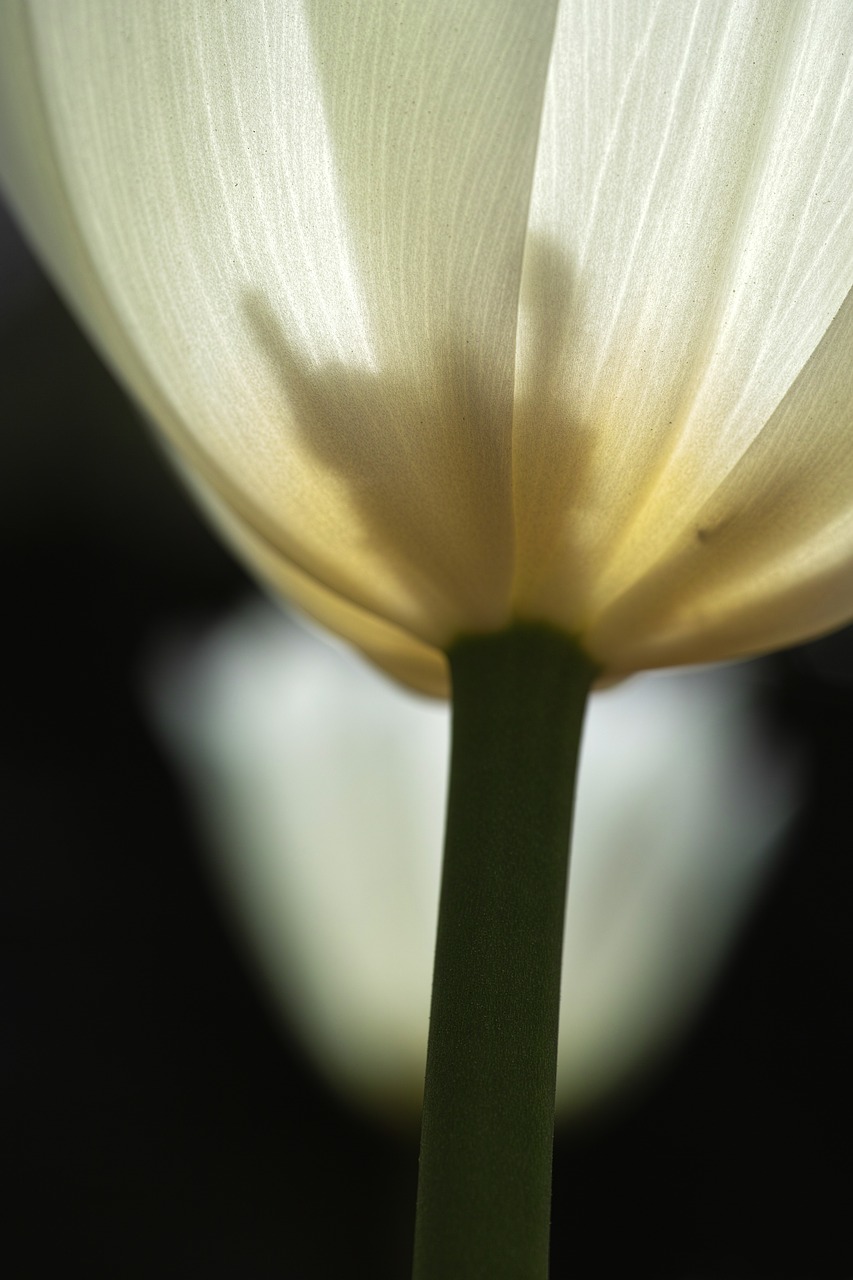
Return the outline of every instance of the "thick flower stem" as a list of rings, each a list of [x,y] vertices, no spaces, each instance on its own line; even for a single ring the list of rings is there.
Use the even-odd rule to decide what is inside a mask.
[[[541,626],[517,626],[505,632],[462,640],[449,652],[453,689],[453,734],[449,798],[426,1074],[415,1241],[414,1280],[544,1280],[547,1275],[560,970],[569,842],[579,738],[593,666],[568,637]]]

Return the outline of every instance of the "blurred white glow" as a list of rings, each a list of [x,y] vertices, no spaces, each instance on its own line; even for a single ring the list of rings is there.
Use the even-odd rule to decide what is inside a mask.
[[[205,829],[214,865],[270,991],[337,1085],[386,1110],[417,1107],[422,1082],[439,877],[449,734],[449,709],[398,689],[353,654],[333,647],[259,602],[238,613],[199,642],[162,645],[151,664],[150,701],[161,735],[186,780]],[[797,786],[790,758],[763,739],[753,707],[753,676],[747,667],[642,676],[592,698],[584,736],[571,870],[561,1017],[558,1102],[564,1113],[600,1100],[650,1062],[672,1038],[707,990],[796,806]]]

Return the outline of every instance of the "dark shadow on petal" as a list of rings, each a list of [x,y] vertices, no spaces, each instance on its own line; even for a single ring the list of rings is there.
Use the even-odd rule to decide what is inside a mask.
[[[575,541],[578,525],[592,497],[586,484],[589,458],[596,444],[592,425],[581,420],[566,396],[564,366],[573,339],[569,323],[577,323],[578,300],[568,301],[579,287],[568,255],[553,239],[539,235],[528,240],[521,304],[525,325],[525,340],[519,363],[514,436],[514,471],[517,547],[522,598],[530,593],[532,583],[549,584],[549,589],[583,592],[585,575],[584,559]],[[571,580],[566,576],[566,566],[570,566]]]
[[[355,517],[352,537],[368,545],[425,606],[446,611],[451,601],[495,598],[496,591],[508,600],[515,552],[512,501],[511,365],[493,370],[494,383],[488,386],[479,354],[458,341],[440,337],[416,370],[392,366],[373,370],[337,361],[315,364],[287,338],[287,318],[279,319],[260,289],[245,290],[243,304],[251,334],[275,371],[299,441],[314,463],[345,482]],[[552,318],[567,315],[566,296],[573,286],[569,260],[554,242],[537,238],[526,250],[531,263],[522,305],[532,314],[531,351],[513,417],[524,419],[527,433],[522,461],[515,474],[520,537],[537,549],[533,573],[548,576],[555,555],[565,564],[569,519],[582,493],[589,436],[573,418],[561,391],[562,362],[570,334]]]
[[[408,377],[405,369],[370,370],[337,362],[315,365],[296,349],[262,292],[247,291],[243,301],[251,333],[275,370],[301,445],[307,449],[314,462],[344,480],[358,520],[351,537],[367,542],[402,579],[413,585],[420,598],[433,596],[436,603],[473,588],[469,580],[473,548],[480,548],[480,555],[510,555],[508,462],[500,454],[508,446],[509,422],[496,421],[495,399],[473,376],[464,352],[443,343],[432,352],[425,375]],[[506,528],[503,547],[499,546],[501,524]],[[508,477],[501,494],[502,468]]]

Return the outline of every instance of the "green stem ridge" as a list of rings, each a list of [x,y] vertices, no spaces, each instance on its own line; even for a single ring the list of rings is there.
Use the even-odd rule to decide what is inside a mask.
[[[447,821],[426,1073],[415,1240],[414,1280],[546,1280],[548,1268],[554,1106],[561,955],[575,773],[585,702],[595,669],[570,638],[544,626],[518,625],[504,632],[460,640],[449,653],[453,690],[453,732]]]

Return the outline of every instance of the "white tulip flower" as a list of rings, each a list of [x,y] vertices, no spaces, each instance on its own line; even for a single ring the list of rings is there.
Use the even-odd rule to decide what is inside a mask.
[[[414,1280],[539,1280],[547,1274],[551,1149],[563,908],[575,760],[589,684],[651,668],[745,657],[822,633],[853,618],[853,5],[844,0],[227,0],[5,0],[0,7],[0,176],[12,204],[62,289],[231,541],[262,579],[407,684],[454,697],[454,733],[422,1134]]]
[[[545,621],[571,633],[606,673],[737,656],[788,644],[843,623],[853,615],[853,141],[853,10],[847,1],[654,0],[419,0],[409,3],[223,3],[218,0],[6,0],[0,10],[0,174],[25,228],[108,359],[165,435],[256,570],[309,613],[411,684],[437,692],[447,688],[443,652],[458,636],[503,628],[514,619]]]
[[[354,655],[333,648],[262,603],[252,603],[196,641],[163,641],[149,661],[148,704],[169,753],[186,780],[224,900],[278,1008],[299,1030],[325,1072],[337,1086],[384,1115],[416,1115],[422,1090],[438,898],[450,720],[446,706],[414,697],[384,680]],[[563,962],[557,1090],[558,1109],[565,1117],[606,1101],[652,1065],[683,1029],[707,990],[768,871],[799,794],[796,763],[761,731],[748,666],[638,677],[591,699],[579,775]]]

